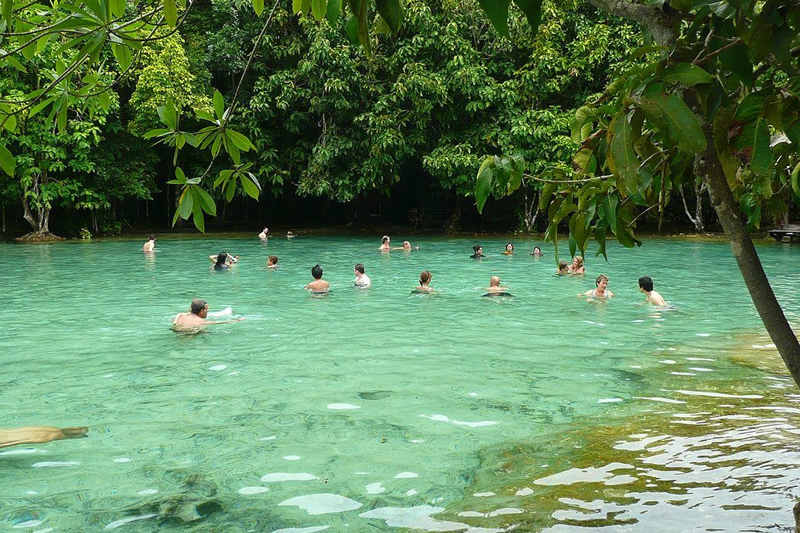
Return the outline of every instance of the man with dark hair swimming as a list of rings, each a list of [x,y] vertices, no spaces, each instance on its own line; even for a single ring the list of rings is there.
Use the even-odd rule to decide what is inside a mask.
[[[317,264],[311,269],[311,274],[314,279],[311,283],[307,284],[304,288],[311,291],[313,293],[317,294],[328,293],[330,285],[328,281],[322,280],[323,272],[321,265]]]
[[[191,304],[189,313],[181,313],[176,316],[173,321],[172,328],[176,331],[196,330],[201,327],[206,325],[230,323],[240,321],[246,319],[243,317],[225,321],[211,321],[207,319],[209,308],[208,304],[205,300],[199,299],[194,299]]]
[[[654,288],[653,280],[648,276],[644,276],[639,278],[638,282],[639,286],[639,291],[645,294],[647,303],[657,306],[662,306],[666,305],[666,301],[664,299]]]

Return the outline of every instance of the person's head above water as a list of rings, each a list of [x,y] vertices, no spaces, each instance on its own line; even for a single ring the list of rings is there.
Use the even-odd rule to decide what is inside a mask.
[[[403,241],[403,248],[409,250],[411,249],[411,245],[409,241]]]
[[[496,287],[500,286],[500,278],[497,276],[492,276],[490,279],[490,287]]]
[[[639,278],[638,283],[640,288],[646,292],[650,292],[654,290],[654,284],[652,279],[648,276],[644,276]]]
[[[274,265],[276,265],[278,262],[278,257],[274,255],[269,255],[268,258],[267,264],[271,266]]]
[[[150,234],[149,236],[149,240],[152,241],[156,240],[156,236],[154,234]]]
[[[419,277],[419,281],[420,285],[426,285],[431,281],[432,277],[432,273],[429,271],[422,271]]]
[[[208,305],[206,301],[201,299],[196,299],[192,301],[190,309],[192,314],[197,315],[204,319],[204,315],[207,313]]]
[[[606,276],[602,274],[596,277],[596,286],[599,286],[602,281],[605,281],[607,285],[608,284],[609,278]]]
[[[477,244],[472,247],[472,248],[475,254],[482,253],[482,246]]]
[[[558,265],[558,269],[563,271],[567,269],[569,265],[569,263],[565,261],[560,261]]]
[[[354,266],[354,270],[359,273],[363,275],[365,272],[364,264],[358,263]]]
[[[221,266],[226,264],[228,258],[228,254],[226,252],[222,251],[217,256],[216,266]]]
[[[540,247],[536,246],[533,250],[534,255],[541,255],[542,252],[541,251]]]
[[[510,242],[509,241],[506,245],[505,250],[508,252],[513,252],[514,250],[514,244]]]
[[[312,276],[316,279],[321,279],[323,275],[323,271],[322,267],[318,264],[316,264],[311,270]]]
[[[381,243],[385,245],[386,244],[390,243],[390,237],[386,235],[384,235],[381,240]]]

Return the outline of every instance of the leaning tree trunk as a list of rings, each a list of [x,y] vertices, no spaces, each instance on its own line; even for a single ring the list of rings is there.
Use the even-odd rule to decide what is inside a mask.
[[[797,385],[800,386],[800,343],[788,322],[767,278],[761,262],[726,179],[714,143],[711,127],[708,123],[704,123],[703,128],[708,144],[705,154],[706,168],[706,182],[712,205],[730,243],[732,252],[754,304],[766,329]]]

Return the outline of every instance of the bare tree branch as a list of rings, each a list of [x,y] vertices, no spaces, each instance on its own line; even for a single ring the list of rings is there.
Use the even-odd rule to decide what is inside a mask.
[[[675,42],[677,25],[680,21],[680,17],[668,13],[659,6],[633,3],[623,0],[588,0],[592,5],[609,14],[639,23],[644,29],[651,33],[656,43],[663,46],[670,46]]]

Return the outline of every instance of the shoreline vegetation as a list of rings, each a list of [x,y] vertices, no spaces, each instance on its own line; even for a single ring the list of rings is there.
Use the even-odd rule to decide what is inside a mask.
[[[291,230],[295,237],[310,236],[352,236],[356,237],[377,236],[384,234],[401,234],[415,237],[454,238],[511,238],[521,240],[544,240],[544,232],[527,233],[523,232],[482,231],[478,232],[463,231],[459,232],[433,231],[414,229],[392,226],[378,226],[368,229],[353,229],[344,227],[324,228],[275,228],[268,239],[286,239],[286,232]],[[153,230],[142,230],[111,236],[98,236],[87,239],[79,237],[64,237],[53,234],[44,235],[32,234],[16,237],[0,234],[0,243],[45,244],[60,242],[78,242],[132,240],[147,240],[148,235],[152,234]],[[185,231],[173,230],[155,233],[159,239],[173,240],[184,239],[202,239],[224,237],[237,238],[255,237],[258,230],[250,231],[227,231],[199,233],[190,228]],[[729,242],[728,238],[721,232],[698,233],[686,232],[671,233],[639,232],[638,235],[651,239],[682,239],[713,242]],[[756,242],[764,241],[779,244],[789,244],[777,242],[765,232],[752,235]],[[559,234],[559,243],[566,245],[569,236],[567,232]],[[609,241],[614,241],[613,237],[609,237]]]

